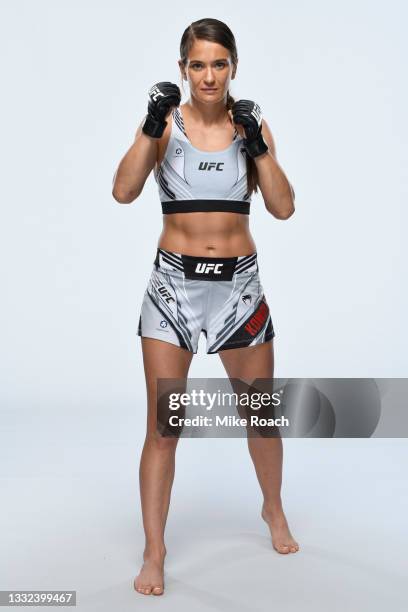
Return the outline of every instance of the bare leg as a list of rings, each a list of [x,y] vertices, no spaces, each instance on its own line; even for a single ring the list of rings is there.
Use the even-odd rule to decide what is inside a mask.
[[[248,446],[264,499],[261,515],[268,525],[271,533],[273,546],[280,553],[298,552],[299,546],[292,536],[283,510],[281,496],[283,447],[281,437],[272,438],[252,437],[247,436]],[[219,352],[220,357],[229,378],[239,378],[249,384],[258,378],[272,378],[274,361],[273,356],[273,339],[272,341],[251,347],[224,350]]]
[[[157,378],[187,378],[193,353],[169,343],[151,338],[142,338],[143,357],[146,382],[148,406],[147,417],[147,433],[141,457],[139,474],[142,511],[145,536],[144,562],[139,575],[135,578],[134,587],[139,593],[159,595],[163,594],[164,588],[163,570],[166,551],[164,540],[164,531],[168,513],[175,468],[175,454],[178,438],[162,437],[156,431],[157,391]]]

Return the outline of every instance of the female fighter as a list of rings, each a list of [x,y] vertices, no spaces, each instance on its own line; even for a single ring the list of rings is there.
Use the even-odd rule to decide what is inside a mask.
[[[114,180],[113,196],[120,203],[131,203],[140,195],[149,173],[154,170],[163,212],[163,229],[159,239],[152,272],[142,303],[138,329],[141,340],[148,401],[147,431],[140,464],[140,489],[145,538],[144,563],[133,585],[139,593],[161,595],[164,589],[163,569],[166,552],[164,534],[174,474],[177,437],[163,437],[156,431],[156,379],[161,378],[186,379],[201,331],[205,334],[207,353],[218,353],[228,376],[248,380],[273,377],[273,326],[268,304],[260,281],[256,246],[249,229],[250,195],[260,189],[267,212],[283,221],[294,213],[294,192],[277,160],[273,137],[257,103],[248,99],[234,100],[229,91],[231,81],[236,78],[238,58],[234,35],[224,22],[207,18],[195,22],[186,28],[181,39],[179,66],[182,80],[188,81],[191,98],[182,106],[179,86],[167,81],[158,83],[149,90],[148,112],[137,130],[134,142],[119,164]],[[248,437],[248,446],[263,495],[262,517],[269,526],[274,549],[283,554],[295,552],[300,548],[290,532],[281,501],[282,459],[282,438]]]

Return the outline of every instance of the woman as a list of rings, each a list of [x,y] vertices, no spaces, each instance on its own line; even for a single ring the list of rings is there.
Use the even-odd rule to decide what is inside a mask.
[[[234,37],[227,25],[215,19],[202,19],[191,24],[182,35],[179,64],[182,79],[188,81],[191,96],[188,102],[180,106],[180,91],[177,85],[167,82],[158,83],[149,90],[148,114],[138,128],[134,143],[121,161],[114,179],[113,196],[119,203],[130,203],[139,196],[153,167],[162,205],[164,226],[159,241],[153,270],[142,304],[138,333],[141,337],[148,401],[147,433],[140,464],[140,484],[143,520],[146,539],[143,567],[134,582],[135,589],[142,594],[162,594],[164,589],[163,570],[165,554],[164,532],[173,480],[177,437],[161,437],[156,430],[156,378],[186,379],[201,330],[205,333],[208,353],[218,353],[229,377],[252,380],[273,377],[273,325],[259,277],[255,244],[249,230],[248,219],[251,193],[259,186],[268,212],[278,219],[286,219],[294,213],[294,192],[276,158],[273,138],[257,104],[248,100],[234,101],[229,92],[230,81],[235,79],[238,60]],[[248,438],[249,449],[264,498],[261,514],[270,529],[274,548],[281,553],[296,552],[299,547],[290,532],[283,510],[280,494],[282,470],[282,442],[280,438]]]

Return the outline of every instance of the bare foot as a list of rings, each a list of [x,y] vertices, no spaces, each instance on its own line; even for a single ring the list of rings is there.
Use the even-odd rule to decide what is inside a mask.
[[[262,517],[268,525],[271,533],[273,546],[277,552],[284,554],[293,553],[299,551],[299,545],[293,537],[290,532],[286,518],[282,508],[277,508],[273,510],[262,507]]]
[[[141,594],[150,595],[150,594],[157,595],[162,595],[164,591],[164,572],[163,572],[165,552],[161,555],[155,555],[155,556],[144,554],[144,562],[140,572],[134,581],[134,589]]]

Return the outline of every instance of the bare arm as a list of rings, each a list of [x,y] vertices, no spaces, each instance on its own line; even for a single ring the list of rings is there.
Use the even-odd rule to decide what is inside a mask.
[[[145,135],[142,131],[143,120],[139,126],[136,133],[134,142],[120,162],[113,179],[113,183],[112,194],[116,201],[124,204],[128,204],[135,200],[140,194],[149,175],[157,160],[158,140]]]
[[[274,216],[279,219],[287,219],[294,213],[295,209],[294,203],[295,197],[294,191],[283,170],[277,161],[275,144],[270,129],[264,119],[262,122],[262,134],[269,149],[266,153],[255,158],[254,157],[258,172],[258,182],[267,210]]]

